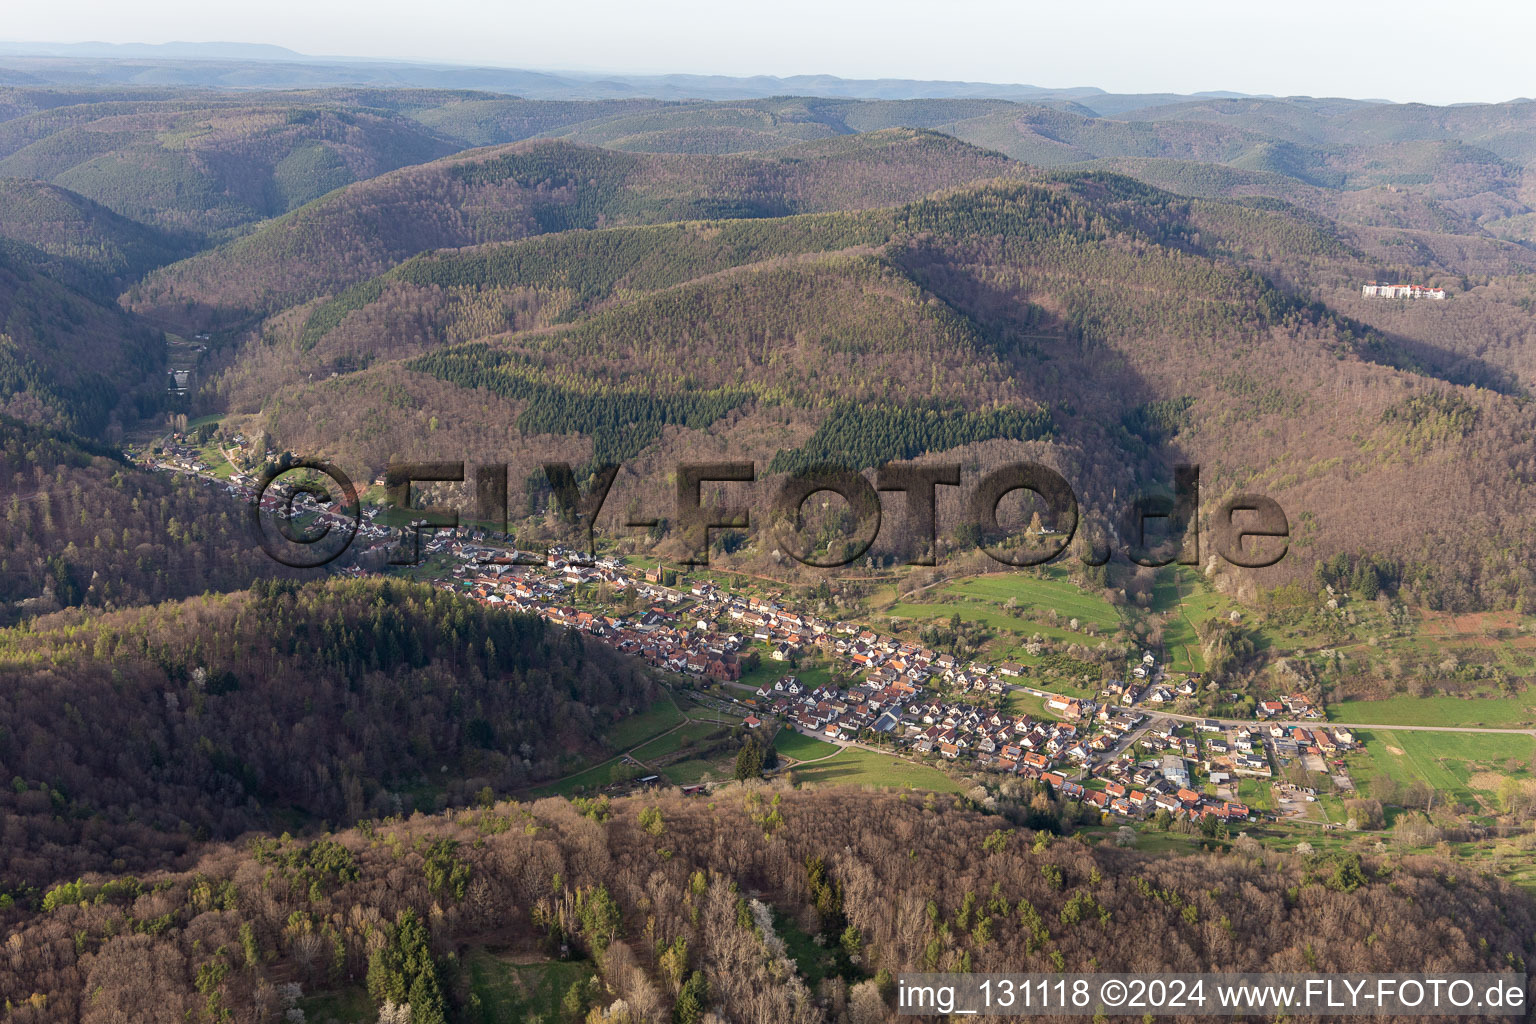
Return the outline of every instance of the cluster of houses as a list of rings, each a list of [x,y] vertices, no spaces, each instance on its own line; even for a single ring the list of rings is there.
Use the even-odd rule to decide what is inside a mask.
[[[1197,722],[1191,736],[1181,736],[1175,719],[1149,717],[1124,703],[1155,694],[1161,674],[1149,655],[1126,682],[1108,687],[1119,699],[1099,701],[1055,694],[1043,697],[1050,719],[1003,711],[967,700],[965,694],[1005,693],[1020,666],[1004,662],[994,670],[846,623],[825,621],[760,598],[737,596],[706,580],[685,589],[663,586],[656,571],[636,574],[615,559],[588,560],[555,550],[541,566],[485,563],[492,550],[456,542],[450,550],[464,561],[445,585],[486,603],[539,614],[554,623],[583,631],[616,648],[659,667],[725,682],[738,680],[749,648],[783,660],[813,649],[847,666],[857,682],[811,685],[791,673],[764,684],[750,696],[749,728],[771,716],[798,732],[835,742],[856,742],[877,736],[899,750],[966,763],[980,769],[1039,780],[1067,797],[1090,803],[1108,814],[1135,819],[1165,810],[1175,817],[1247,820],[1252,811],[1238,800],[1214,797],[1196,788],[1196,775],[1220,786],[1239,776],[1267,778],[1273,775],[1266,742],[1283,758],[1307,752],[1331,753],[1354,741],[1347,730],[1256,724],[1234,727],[1211,720]],[[576,608],[573,587],[604,586],[613,594],[633,589],[638,610],[623,618]],[[1291,696],[1278,709],[1307,713],[1305,698]],[[940,698],[931,684],[944,681],[955,696]],[[1137,761],[1133,740],[1151,759]]]
[[[1102,787],[1088,788],[1050,772],[1045,778],[1068,796],[1075,797],[1107,813],[1126,818],[1148,817],[1164,810],[1174,818],[1200,819],[1213,817],[1230,822],[1248,820],[1253,814],[1243,802],[1219,798],[1193,789],[1186,764],[1183,759],[1170,755],[1160,762],[1120,760],[1106,765],[1099,771]]]
[[[1412,284],[1386,284],[1372,281],[1362,285],[1361,291],[1362,297],[1373,297],[1440,300],[1446,299],[1447,295],[1445,288],[1436,288]]]
[[[791,673],[764,684],[749,698],[748,728],[771,716],[804,734],[836,742],[856,742],[878,736],[897,749],[1042,781],[1066,797],[1085,801],[1110,814],[1136,819],[1165,810],[1176,817],[1246,820],[1252,812],[1239,801],[1214,798],[1193,787],[1196,772],[1219,785],[1239,776],[1269,778],[1272,772],[1265,741],[1283,758],[1312,752],[1330,753],[1354,742],[1347,730],[1306,729],[1259,723],[1232,728],[1210,719],[1195,724],[1196,737],[1179,735],[1176,720],[1161,717],[1152,723],[1134,704],[1161,703],[1159,692],[1193,694],[1198,678],[1166,684],[1153,656],[1146,654],[1127,680],[1108,683],[1102,700],[1042,693],[1045,708],[1056,720],[997,710],[967,698],[1006,694],[1023,668],[1017,664],[979,665],[844,622],[825,621],[764,598],[736,595],[705,579],[683,588],[665,586],[658,570],[637,571],[614,559],[590,559],[555,548],[540,565],[514,564],[504,549],[446,535],[449,553],[461,562],[440,585],[488,604],[538,614],[555,624],[578,629],[619,650],[661,668],[723,682],[740,680],[748,651],[785,662],[812,651],[845,666],[855,683],[809,685]],[[633,611],[624,617],[578,608],[572,592],[582,586],[634,594]],[[1317,710],[1299,694],[1266,703],[1265,712],[1315,718]],[[1131,746],[1134,740],[1155,759],[1138,762]],[[936,696],[941,682],[951,697]]]
[[[160,469],[198,475],[210,473],[212,468],[203,462],[203,454],[200,448],[174,440],[162,447],[161,453],[158,457],[146,455],[141,465],[149,469]]]
[[[1276,723],[1268,727],[1271,743],[1278,757],[1283,761],[1310,757],[1326,760],[1359,747],[1360,743],[1353,731],[1343,726],[1319,727],[1287,726]]]
[[[1105,700],[1129,707],[1142,703],[1154,705],[1170,704],[1180,698],[1193,696],[1197,693],[1202,680],[1202,673],[1194,672],[1177,681],[1168,679],[1158,665],[1154,655],[1145,652],[1139,664],[1132,667],[1129,678],[1109,680],[1102,686],[1101,695]]]
[[[453,569],[453,578],[437,581],[443,588],[460,592],[484,604],[540,615],[552,624],[579,630],[628,655],[644,658],[651,666],[726,682],[738,680],[742,673],[743,637],[699,628],[680,614],[679,607],[687,600],[685,593],[631,576],[616,559],[589,560],[559,548],[549,551],[541,565],[517,564],[502,550],[454,540],[447,549],[463,561]],[[640,610],[626,617],[579,609],[572,598],[575,587],[605,587],[614,596],[632,590]]]
[[[965,755],[979,768],[1039,780],[1068,798],[1086,802],[1109,814],[1138,819],[1164,809],[1176,817],[1219,817],[1225,820],[1247,820],[1251,811],[1236,801],[1215,799],[1193,789],[1185,759],[1172,753],[1159,762],[1138,764],[1130,753],[1112,756],[1145,719],[1143,714],[1068,698],[1056,703],[1062,712],[1077,711],[1086,721],[1055,721],[931,699],[897,687],[880,687],[868,681],[843,691],[831,686],[807,687],[791,675],[761,688],[756,695],[764,707],[801,731],[834,739],[852,739],[868,729],[891,736],[917,754],[936,754],[952,761]],[[1147,737],[1178,750],[1172,722],[1164,719]]]
[[[250,477],[236,470],[226,481],[213,475],[213,468],[204,462],[201,449],[174,441],[162,448],[159,456],[144,455],[139,464],[147,469],[174,472],[192,476],[208,486],[221,487],[226,494],[246,503],[256,500],[256,489]],[[261,510],[277,519],[296,519],[312,514],[318,523],[325,523],[342,530],[351,530],[355,520],[336,506],[316,503],[307,495],[299,495],[291,507],[281,488],[273,486],[261,496]],[[399,541],[398,531],[377,523],[379,509],[370,507],[362,510],[362,519],[358,522],[352,550],[363,554],[372,549],[391,547]],[[423,550],[429,554],[444,550],[456,544],[451,534],[439,533],[423,544]],[[363,575],[361,570],[351,569],[349,575]]]
[[[1301,694],[1288,694],[1275,699],[1263,701],[1256,706],[1256,714],[1261,719],[1284,717],[1299,719],[1321,719],[1324,713],[1311,699]]]

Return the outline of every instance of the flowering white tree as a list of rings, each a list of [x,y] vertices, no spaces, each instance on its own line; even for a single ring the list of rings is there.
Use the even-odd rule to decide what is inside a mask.
[[[411,1024],[411,1008],[409,1003],[395,1004],[391,999],[386,999],[381,1008],[377,1024]]]

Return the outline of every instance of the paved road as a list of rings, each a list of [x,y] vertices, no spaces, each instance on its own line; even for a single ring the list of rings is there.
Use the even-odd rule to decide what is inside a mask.
[[[1271,725],[1294,726],[1305,728],[1342,728],[1368,730],[1448,732],[1453,733],[1482,733],[1523,735],[1536,737],[1536,728],[1503,728],[1472,726],[1442,726],[1345,722],[1316,719],[1303,720],[1255,719],[1233,720],[1217,718],[1213,720],[1225,726],[1256,726],[1267,727]],[[1150,713],[1186,721],[1207,721],[1206,716],[1194,716],[1159,711]]]
[[[1175,713],[1138,704],[1129,709],[1145,714],[1190,722],[1213,720],[1226,727],[1266,727],[1277,724],[1288,727],[1319,728],[1341,727],[1351,729],[1401,731],[1510,734],[1536,737],[1536,728],[1505,728],[1478,726],[1444,726],[1345,722],[1319,719],[1294,720],[1272,719],[1229,719]],[[1038,697],[1048,698],[1062,695],[1029,686],[1014,684],[1014,688]]]

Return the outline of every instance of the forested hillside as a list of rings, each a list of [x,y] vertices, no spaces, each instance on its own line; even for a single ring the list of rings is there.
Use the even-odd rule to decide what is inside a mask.
[[[0,239],[0,412],[32,422],[97,436],[152,415],[162,406],[165,388],[165,345],[163,335],[125,313],[106,293],[104,278],[93,270],[21,243]]]
[[[1157,158],[1230,165],[1243,170],[1275,172],[1317,187],[1356,190],[1379,185],[1436,185],[1442,198],[1519,187],[1519,170],[1536,159],[1536,120],[1527,103],[1477,107],[1462,113],[1419,106],[1341,102],[1335,110],[1316,103],[1244,99],[1183,103],[1108,118],[1046,107],[1012,106],[943,126],[953,135],[1033,164],[1050,166],[1093,158]]]
[[[1236,124],[1284,141],[1330,145],[1387,145],[1418,142],[1453,142],[1481,148],[1501,158],[1524,166],[1536,161],[1536,107],[1528,100],[1486,104],[1463,104],[1441,107],[1418,104],[1393,104],[1343,100],[1271,99],[1254,97],[1238,99],[1207,98],[1144,108],[1127,115],[1138,120]]]
[[[112,449],[8,419],[0,419],[0,502],[5,509],[0,536],[0,624],[66,607],[124,607],[213,591],[242,588],[263,577],[288,573],[262,552],[248,531],[245,506],[211,484],[166,474],[150,474],[129,465]]]
[[[4,178],[0,180],[0,236],[34,247],[51,255],[71,260],[102,274],[115,289],[153,268],[190,254],[187,240],[125,218],[82,196],[44,182],[20,178]]]
[[[897,232],[896,216],[888,209],[855,214],[815,215],[556,233],[516,242],[424,254],[314,306],[299,307],[270,319],[260,330],[264,344],[250,349],[218,385],[234,409],[256,409],[277,386],[330,370],[349,371],[434,346],[569,321],[585,311],[735,267],[804,254],[880,246]],[[1260,208],[1218,204],[1192,206],[1195,230],[1204,230],[1208,245],[1235,256],[1293,270],[1319,272],[1317,263],[1355,255],[1327,221],[1282,207]],[[1147,192],[1136,199],[1162,205],[1178,202],[1167,194]],[[1141,217],[1160,216],[1150,207]]]
[[[556,774],[567,759],[601,748],[605,727],[656,700],[657,690],[634,661],[547,626],[537,617],[512,615],[421,586],[370,580],[318,584],[262,583],[247,591],[104,613],[61,612],[0,634],[0,772],[9,782],[0,793],[0,891],[57,880],[88,871],[139,871],[171,863],[199,840],[326,821],[338,823],[469,802],[486,785],[500,792]]]
[[[390,114],[306,101],[301,95],[276,102],[233,103],[226,97],[97,102],[55,107],[0,122],[0,177],[23,177],[50,182],[87,197],[124,216],[178,232],[210,234],[283,213],[336,188],[400,167],[433,159],[463,147],[411,120]]]
[[[1176,401],[1188,408],[1153,444],[1159,455],[1201,464],[1204,494],[1260,491],[1280,501],[1294,521],[1314,517],[1327,528],[1302,539],[1288,572],[1337,545],[1343,550],[1392,551],[1407,590],[1437,606],[1507,605],[1532,589],[1520,557],[1508,557],[1529,535],[1521,499],[1506,507],[1499,502],[1530,485],[1522,469],[1529,412],[1522,387],[1488,364],[1442,344],[1410,344],[1280,290],[1254,272],[1187,252],[1194,240],[1214,253],[1269,252],[1265,261],[1285,265],[1297,253],[1323,274],[1331,261],[1353,262],[1347,250],[1293,218],[1272,219],[1274,211],[1226,206],[1224,218],[1203,213],[1219,207],[1170,205],[1107,178],[1069,178],[1084,201],[1137,213],[1164,209],[1163,246],[1073,244],[1065,237],[1035,241],[1017,206],[999,200],[921,203],[922,223],[937,228],[898,257],[920,282],[979,322],[1002,322],[1029,303],[1063,311],[1070,348],[1041,342],[1052,359],[1078,351],[1083,374],[1055,378],[1090,424],[1116,423],[1137,407]],[[1465,495],[1477,513],[1469,524],[1463,503],[1438,511],[1414,500],[1426,487],[1436,493]],[[1089,385],[1119,378],[1110,388]]]
[[[889,238],[895,223],[887,210],[857,214],[821,214],[553,233],[523,240],[423,254],[320,303],[282,312],[261,325],[262,345],[248,348],[217,384],[232,410],[256,412],[278,387],[333,370],[351,372],[385,360],[418,354],[426,348],[570,321],[582,313],[616,301],[736,267],[807,254],[881,244]]]
[[[128,294],[129,307],[182,325],[231,324],[344,288],[425,250],[517,239],[545,232],[701,218],[760,217],[881,206],[916,198],[940,188],[1003,174],[1007,160],[934,134],[895,131],[824,150],[785,151],[773,158],[641,156],[559,142],[528,142],[471,153],[381,176],[324,198],[231,243],[158,272]]]
[[[12,936],[0,983],[17,1022],[109,1020],[109,1008],[168,1023],[209,1011],[243,1024],[284,1009],[283,982],[299,982],[300,992],[335,991],[370,1016],[384,1004],[410,1003],[411,1022],[436,1022],[481,1012],[469,990],[478,948],[495,941],[529,962],[562,950],[592,962],[564,995],[570,1016],[620,1024],[700,1021],[709,1008],[744,1024],[879,1024],[896,1020],[893,979],[901,971],[1210,971],[1522,971],[1530,955],[1533,922],[1528,897],[1508,885],[1425,858],[1274,855],[1240,839],[1227,852],[1163,858],[1054,838],[940,798],[841,791],[797,792],[732,787],[706,800],[661,796],[575,806],[558,799],[387,822],[315,841],[268,840],[206,852],[193,872],[128,878],[94,874],[2,912]]]
[[[1300,519],[1328,523],[1268,579],[1279,582],[1340,551],[1391,553],[1398,582],[1418,598],[1443,606],[1508,605],[1532,588],[1517,556],[1528,526],[1521,502],[1488,511],[1470,531],[1452,506],[1408,511],[1410,474],[1429,474],[1479,501],[1524,484],[1519,434],[1528,416],[1521,381],[1505,366],[1438,339],[1381,331],[1294,292],[1299,280],[1328,294],[1362,275],[1367,257],[1327,219],[1272,200],[1189,201],[1120,176],[1078,173],[1043,174],[952,191],[899,209],[861,215],[580,233],[423,257],[338,296],[269,321],[259,344],[227,371],[225,388],[287,444],[324,453],[371,475],[389,453],[537,461],[539,450],[572,450],[586,458],[664,465],[730,438],[733,456],[754,458],[772,474],[828,459],[862,466],[960,448],[987,465],[1020,452],[1046,453],[1085,499],[1115,520],[1126,493],[1167,479],[1174,461],[1200,461],[1210,495],[1262,488]],[[620,476],[621,504],[662,498],[637,465]],[[1179,412],[1153,432],[1137,416],[1158,407]],[[305,372],[338,371],[337,379],[280,387]],[[423,385],[423,372],[456,387],[445,391]],[[429,350],[394,369],[382,359]]]
[[[404,111],[409,116],[436,131],[464,142],[466,146],[482,147],[510,143],[547,134],[559,134],[574,125],[623,117],[670,106],[666,102],[651,99],[570,101],[530,100],[481,92],[465,92],[440,103],[423,103],[416,109]],[[419,90],[379,90],[368,102],[390,102],[397,96],[423,96]]]

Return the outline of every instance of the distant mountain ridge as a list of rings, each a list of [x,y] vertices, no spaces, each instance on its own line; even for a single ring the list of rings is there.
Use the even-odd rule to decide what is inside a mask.
[[[196,42],[176,41],[158,44],[138,43],[114,43],[91,41],[77,43],[23,42],[0,42],[0,52],[40,56],[62,56],[112,58],[131,58],[158,57],[170,59],[237,60],[304,60],[307,56],[285,47],[269,44],[237,42]]]
[[[1185,94],[1140,94],[1122,98],[1093,86],[1050,88],[1026,84],[892,78],[850,79],[828,74],[782,76],[764,75],[738,76],[677,73],[658,75],[527,69],[460,64],[427,60],[308,55],[277,45],[234,42],[72,43],[0,41],[0,80],[9,80],[6,71],[27,74],[34,80],[10,84],[76,84],[84,74],[105,84],[136,82],[238,88],[285,88],[351,85],[471,89],[515,94],[532,99],[603,99],[630,98],[736,100],[790,95],[861,99],[982,98],[1037,102],[1067,102],[1114,97],[1104,113],[1199,99],[1246,98],[1249,94],[1217,90]],[[91,68],[61,65],[59,61],[91,63]]]

